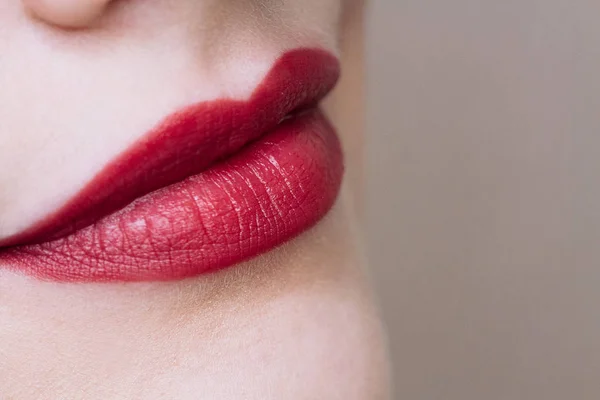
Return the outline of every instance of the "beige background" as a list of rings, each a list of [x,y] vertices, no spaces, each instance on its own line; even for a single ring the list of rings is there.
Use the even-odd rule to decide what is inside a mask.
[[[588,399],[600,399],[600,2],[596,0],[373,0],[371,7],[369,43],[370,58],[369,129],[370,134],[369,233],[371,257],[389,328],[395,367],[396,398],[413,400]]]

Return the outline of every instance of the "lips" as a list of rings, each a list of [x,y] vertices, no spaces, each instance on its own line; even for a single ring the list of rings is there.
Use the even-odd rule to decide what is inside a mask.
[[[0,243],[0,265],[41,279],[82,282],[125,281],[157,281],[181,279],[225,268],[272,249],[314,225],[328,212],[337,197],[343,173],[342,154],[336,132],[318,108],[318,103],[334,87],[339,75],[339,63],[333,55],[318,49],[298,49],[282,55],[248,101],[221,100],[193,105],[168,117],[138,142],[110,163],[73,198],[57,211],[28,229]]]

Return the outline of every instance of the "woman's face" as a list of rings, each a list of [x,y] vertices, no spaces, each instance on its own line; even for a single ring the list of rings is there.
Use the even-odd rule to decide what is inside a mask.
[[[384,399],[387,393],[386,366],[380,323],[366,286],[355,213],[360,203],[362,5],[356,0],[6,0],[0,6],[0,398],[131,399]],[[345,156],[345,178],[339,191],[341,168],[336,137],[314,106],[331,90],[341,66],[341,79],[321,107],[336,128]],[[265,194],[257,196],[254,181]]]

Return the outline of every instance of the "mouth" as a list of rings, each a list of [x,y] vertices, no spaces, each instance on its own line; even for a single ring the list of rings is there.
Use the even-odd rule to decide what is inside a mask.
[[[134,145],[111,162],[65,205],[30,228],[0,243],[0,264],[40,279],[71,282],[163,281],[187,278],[223,269],[267,251],[291,239],[318,222],[331,208],[337,197],[343,174],[342,152],[336,132],[318,107],[319,103],[333,88],[339,76],[339,62],[333,55],[318,49],[299,49],[283,54],[248,101],[221,100],[193,105],[168,117]]]

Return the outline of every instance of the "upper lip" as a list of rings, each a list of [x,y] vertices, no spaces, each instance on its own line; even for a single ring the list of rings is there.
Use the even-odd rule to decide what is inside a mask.
[[[278,66],[269,73],[268,85],[258,87],[248,101],[218,100],[224,103],[245,103],[245,107],[235,108],[239,113],[230,113],[231,107],[222,107],[220,112],[213,106],[205,109],[203,103],[193,105],[166,118],[127,151],[110,163],[79,192],[71,201],[24,231],[0,241],[0,247],[39,243],[63,237],[83,228],[127,205],[137,198],[201,172],[216,162],[233,154],[249,143],[267,133],[295,112],[315,105],[333,89],[339,76],[339,66],[337,62],[315,63],[294,59],[296,53],[290,53],[278,61]],[[323,57],[336,58],[322,50],[313,50]],[[209,130],[211,124],[217,128]],[[307,71],[307,64],[311,70]]]

